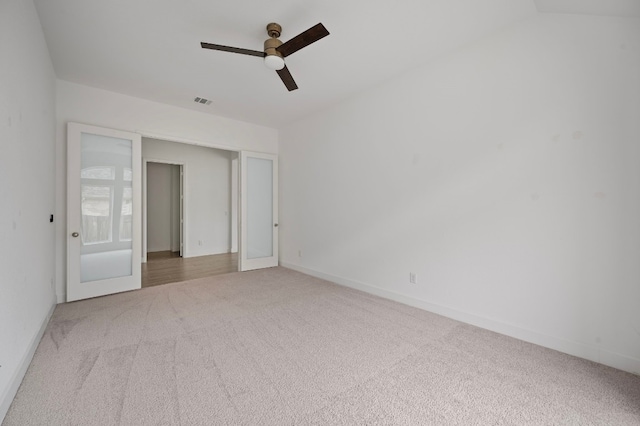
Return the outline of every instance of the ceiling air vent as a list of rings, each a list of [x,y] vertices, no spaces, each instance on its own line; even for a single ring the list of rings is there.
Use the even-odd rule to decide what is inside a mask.
[[[213,102],[210,100],[208,100],[204,98],[198,97],[197,96],[194,100],[194,102],[205,105],[209,105]]]

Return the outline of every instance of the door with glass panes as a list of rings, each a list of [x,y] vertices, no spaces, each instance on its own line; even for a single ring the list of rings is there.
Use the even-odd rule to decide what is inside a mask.
[[[141,288],[141,138],[139,134],[75,123],[68,123],[67,200],[67,245],[68,249],[67,302]]]

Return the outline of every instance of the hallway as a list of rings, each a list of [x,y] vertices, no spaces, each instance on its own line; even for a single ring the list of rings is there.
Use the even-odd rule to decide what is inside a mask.
[[[147,262],[142,264],[142,288],[206,277],[238,271],[238,260],[237,253],[229,253],[188,258],[182,258],[176,253],[166,251],[148,253]]]

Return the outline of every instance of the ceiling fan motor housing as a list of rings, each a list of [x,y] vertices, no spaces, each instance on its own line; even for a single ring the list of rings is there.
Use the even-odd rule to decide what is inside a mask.
[[[270,38],[264,41],[264,51],[266,56],[277,56],[283,58],[282,54],[276,50],[283,43],[277,38],[280,36],[282,29],[280,25],[276,23],[269,23],[266,28],[268,34]]]
[[[283,43],[278,39],[274,37],[268,39],[264,41],[265,65],[269,68],[275,70],[280,70],[284,68],[285,64],[283,55],[276,49]]]
[[[282,58],[283,56],[277,49],[282,43],[279,39],[275,38],[271,38],[264,41],[264,51],[267,56],[273,55],[278,56]]]

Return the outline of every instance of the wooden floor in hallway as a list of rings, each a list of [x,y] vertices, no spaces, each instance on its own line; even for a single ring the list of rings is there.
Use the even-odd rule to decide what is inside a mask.
[[[170,283],[183,281],[233,272],[238,271],[238,262],[237,253],[231,253],[185,258],[180,257],[179,253],[168,251],[150,252],[147,255],[147,262],[142,264],[142,288],[147,287]]]

